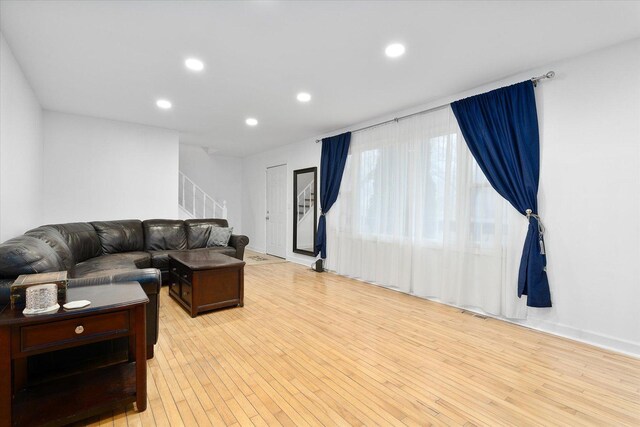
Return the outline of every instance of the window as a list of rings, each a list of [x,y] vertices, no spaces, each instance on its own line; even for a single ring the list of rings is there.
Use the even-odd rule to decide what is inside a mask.
[[[353,195],[356,205],[349,231],[365,238],[394,240],[403,239],[422,244],[443,244],[446,232],[449,238],[465,231],[470,242],[483,247],[490,246],[496,243],[497,200],[495,192],[478,166],[468,153],[460,160],[459,151],[468,149],[458,144],[459,133],[443,129],[439,135],[416,135],[405,140],[401,139],[402,133],[388,132],[386,138],[375,138],[379,148],[371,148],[371,144],[365,144],[363,149],[359,151],[359,135],[354,134],[351,153],[344,176],[356,175],[352,186],[343,183],[340,196]],[[468,227],[459,228],[468,215]],[[468,184],[459,190],[459,181]],[[459,204],[465,202],[468,206],[463,207]]]
[[[511,307],[520,307],[512,285],[517,275],[517,262],[522,250],[521,239],[515,238],[522,226],[509,226],[523,219],[490,185],[469,151],[450,108],[404,119],[398,122],[354,133],[338,199],[327,218],[328,268],[337,272],[417,295],[431,297],[460,306],[480,307],[491,313],[511,313]],[[501,289],[508,285],[515,302],[507,302]]]

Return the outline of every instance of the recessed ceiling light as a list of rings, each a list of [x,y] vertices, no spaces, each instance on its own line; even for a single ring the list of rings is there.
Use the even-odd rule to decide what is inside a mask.
[[[172,107],[172,103],[169,101],[165,99],[158,99],[156,103],[157,106],[162,109],[169,109]]]
[[[202,61],[198,59],[194,58],[189,58],[185,60],[185,66],[189,69],[195,71],[201,71],[204,69],[204,65]]]
[[[401,44],[397,43],[395,43],[387,46],[385,50],[385,54],[389,57],[392,58],[396,58],[403,55],[405,52],[405,46]]]
[[[303,92],[301,92],[297,94],[297,100],[301,102],[308,102],[311,100],[311,96],[309,93]]]
[[[250,126],[256,126],[258,124],[258,120],[254,118],[247,118],[245,121],[246,124]]]

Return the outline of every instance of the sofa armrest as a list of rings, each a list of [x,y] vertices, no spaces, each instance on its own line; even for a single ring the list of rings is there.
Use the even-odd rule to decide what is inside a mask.
[[[0,279],[0,306],[1,306],[10,302],[10,287],[11,285],[14,281],[14,279]]]
[[[71,278],[68,283],[69,287],[84,286],[88,286],[102,284],[134,281],[139,282],[141,286],[147,295],[154,295],[159,293],[161,284],[161,275],[160,270],[153,268],[146,268],[144,269],[119,269],[99,271],[84,277],[78,278]]]
[[[236,248],[236,258],[242,261],[244,254],[245,248],[249,242],[249,238],[244,235],[231,235],[228,246]]]

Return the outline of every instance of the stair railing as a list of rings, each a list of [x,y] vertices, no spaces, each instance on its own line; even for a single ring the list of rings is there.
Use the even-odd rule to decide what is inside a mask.
[[[178,203],[186,212],[196,218],[222,218],[227,219],[227,210],[226,199],[220,203],[210,196],[183,173],[179,171],[179,186]]]

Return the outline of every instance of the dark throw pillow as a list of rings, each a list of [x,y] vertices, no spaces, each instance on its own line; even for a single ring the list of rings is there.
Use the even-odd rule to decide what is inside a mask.
[[[209,238],[207,242],[207,247],[214,247],[227,246],[231,236],[234,227],[211,227],[211,230]]]

